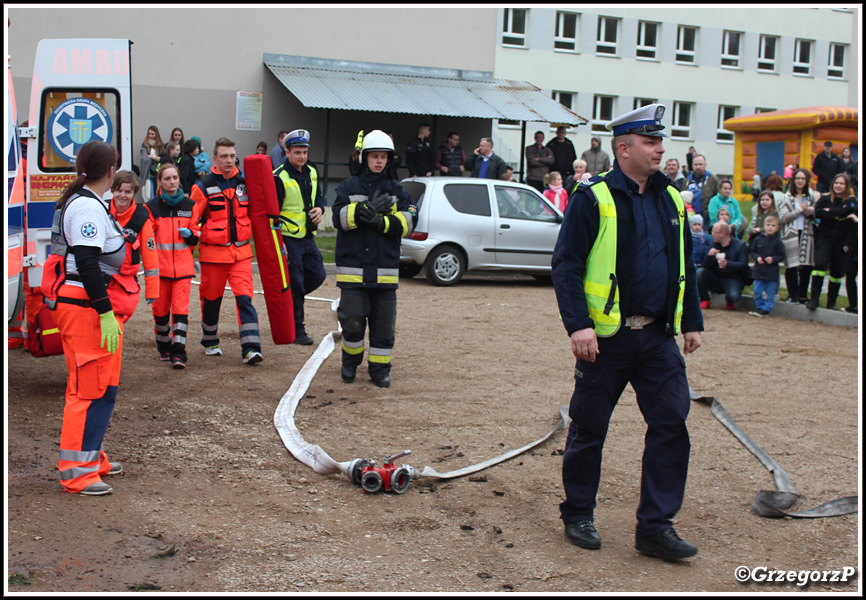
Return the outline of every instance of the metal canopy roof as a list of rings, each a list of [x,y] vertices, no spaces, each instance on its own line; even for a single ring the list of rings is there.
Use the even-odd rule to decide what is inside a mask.
[[[493,79],[490,72],[471,71],[324,59],[265,53],[263,62],[284,86],[306,107],[350,110],[544,122],[573,125],[589,122],[557,102],[529,82]]]

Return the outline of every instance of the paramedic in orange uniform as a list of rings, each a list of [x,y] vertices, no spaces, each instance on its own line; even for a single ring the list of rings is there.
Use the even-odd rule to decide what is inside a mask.
[[[201,286],[200,291],[202,311],[202,341],[206,355],[221,356],[218,332],[219,313],[226,281],[234,294],[238,317],[242,357],[245,364],[254,364],[262,361],[261,347],[257,314],[252,302],[253,291],[251,238],[252,228],[248,210],[249,199],[247,195],[244,179],[235,165],[237,157],[233,141],[223,137],[216,141],[213,158],[215,163],[210,172],[198,180],[193,187],[191,197],[195,204],[193,221],[201,226],[199,253]]]
[[[118,154],[114,147],[104,142],[92,141],[83,145],[77,154],[76,167],[79,176],[66,188],[58,201],[52,231],[51,255],[43,268],[42,290],[50,307],[56,300],[54,316],[61,335],[68,373],[58,469],[65,491],[87,495],[111,494],[112,487],[102,481],[102,477],[122,472],[122,464],[109,462],[101,445],[114,407],[121,366],[123,319],[115,314],[105,283],[119,272],[124,260],[126,243],[120,228],[110,214],[104,196],[111,188],[115,174]]]

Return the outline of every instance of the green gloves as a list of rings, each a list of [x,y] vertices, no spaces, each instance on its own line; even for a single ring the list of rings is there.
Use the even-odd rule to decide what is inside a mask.
[[[120,344],[120,337],[122,333],[113,311],[109,311],[99,315],[100,322],[101,338],[100,347],[105,349],[112,353],[116,352]]]

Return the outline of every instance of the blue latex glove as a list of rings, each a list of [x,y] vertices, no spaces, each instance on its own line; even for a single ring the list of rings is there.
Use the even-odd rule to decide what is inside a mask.
[[[178,231],[181,236],[181,237],[185,239],[190,237],[192,234],[191,230],[187,228],[181,227],[182,228],[178,228]]]

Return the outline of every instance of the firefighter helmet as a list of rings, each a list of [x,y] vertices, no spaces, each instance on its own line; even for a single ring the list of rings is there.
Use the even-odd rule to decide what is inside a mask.
[[[373,130],[363,137],[361,152],[361,159],[362,165],[366,165],[366,153],[370,151],[387,151],[389,163],[393,159],[395,150],[393,141],[389,135],[380,130]]]

